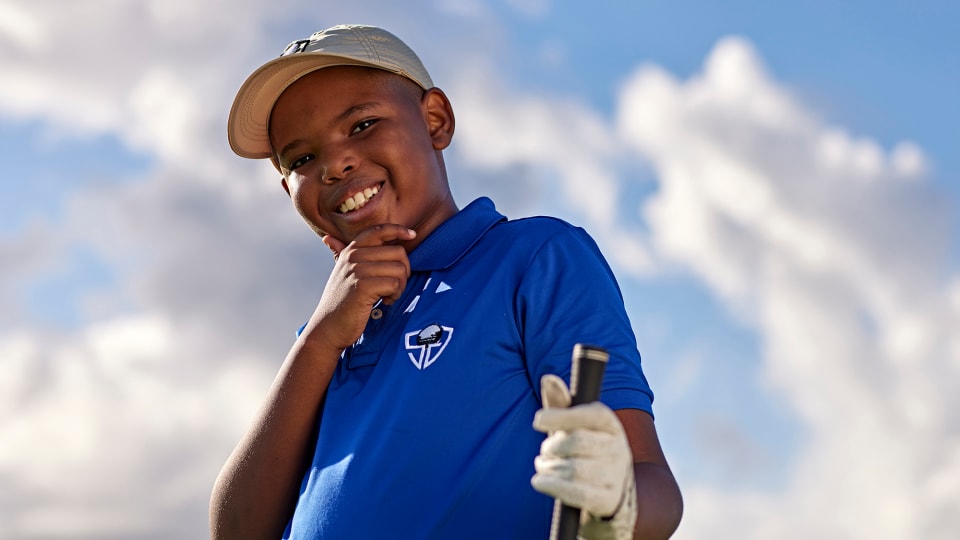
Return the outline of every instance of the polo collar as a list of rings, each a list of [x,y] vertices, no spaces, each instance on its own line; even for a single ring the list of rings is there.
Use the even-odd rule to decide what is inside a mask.
[[[408,255],[412,271],[433,271],[446,269],[455,263],[491,228],[498,222],[505,221],[506,217],[497,211],[494,204],[489,198],[481,197],[474,201],[443,223]]]

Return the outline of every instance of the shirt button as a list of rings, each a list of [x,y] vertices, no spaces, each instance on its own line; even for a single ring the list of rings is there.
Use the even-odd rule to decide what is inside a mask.
[[[375,320],[378,320],[382,318],[383,314],[382,310],[379,308],[374,308],[371,312],[371,318]]]

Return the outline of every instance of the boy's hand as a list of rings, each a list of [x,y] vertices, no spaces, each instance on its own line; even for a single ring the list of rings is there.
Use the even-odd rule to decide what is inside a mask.
[[[395,241],[412,240],[416,234],[413,230],[394,224],[381,224],[362,231],[349,245],[329,235],[323,237],[323,242],[333,251],[336,263],[323,292],[321,299],[306,331],[315,336],[318,331],[323,342],[342,350],[354,344],[363,332],[375,304],[382,299],[385,304],[390,304],[400,299],[411,271],[406,251],[401,245],[390,244]]]
[[[544,408],[537,412],[534,421],[534,429],[548,434],[534,463],[537,473],[531,480],[533,487],[537,490],[583,510],[579,538],[587,540],[623,540],[632,538],[636,515],[636,493],[631,452],[624,429],[615,413],[600,401],[571,407],[571,397],[565,382],[555,375],[548,374],[541,377],[541,396]]]

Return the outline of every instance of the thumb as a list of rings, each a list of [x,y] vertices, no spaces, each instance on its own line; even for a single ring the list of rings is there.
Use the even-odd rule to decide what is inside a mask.
[[[322,235],[322,241],[332,252],[335,260],[338,258],[341,252],[346,246],[346,244],[337,238],[330,235]]]
[[[555,408],[565,408],[570,406],[572,399],[566,384],[559,376],[552,374],[546,374],[541,377],[541,397],[544,409]]]

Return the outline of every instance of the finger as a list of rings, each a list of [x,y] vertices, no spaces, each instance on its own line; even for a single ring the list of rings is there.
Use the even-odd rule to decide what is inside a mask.
[[[574,477],[573,463],[567,459],[538,455],[534,460],[536,475],[542,479],[548,477],[560,480],[568,481],[572,481]]]
[[[348,247],[341,254],[337,262],[328,288],[339,288],[345,293],[352,291],[369,291],[371,280],[379,278],[391,278],[404,282],[409,278],[410,272],[409,262],[406,257],[401,255],[401,260],[373,255],[356,253],[352,248]],[[370,256],[372,260],[362,260]],[[364,250],[377,248],[361,248]]]
[[[391,277],[397,280],[396,289],[380,295],[387,304],[391,304],[399,299],[405,289],[407,281],[411,274],[411,270],[409,260],[403,248],[399,246],[383,246],[379,247],[352,249],[348,249],[337,263],[351,265],[351,271],[358,284],[362,286],[362,280],[374,278]]]
[[[566,459],[537,456],[534,463],[537,475],[544,479],[549,479],[575,483],[582,487],[599,491],[613,490],[616,494],[605,496],[611,498],[620,492],[623,482],[624,474],[611,474],[610,464],[598,459]]]
[[[352,272],[357,278],[380,277],[390,277],[407,278],[409,273],[409,268],[405,256],[401,259],[373,254],[363,254],[361,255],[351,254]]]
[[[624,476],[619,468],[612,468],[605,458],[592,459],[588,458],[563,458],[544,456],[537,456],[533,462],[538,474],[581,484],[598,489],[620,489]]]
[[[537,490],[551,495],[562,500],[568,504],[588,510],[599,515],[611,515],[616,508],[629,481],[626,475],[610,475],[609,465],[595,460],[551,459],[540,456],[535,459],[536,473],[530,482]]]
[[[534,489],[551,497],[562,500],[566,504],[579,508],[583,508],[589,500],[588,491],[586,487],[561,478],[549,475],[536,474],[531,479],[531,484]]]
[[[400,300],[402,296],[403,288],[402,284],[397,286],[397,292],[389,295],[382,295],[381,298],[384,305],[392,305]]]
[[[379,276],[365,279],[364,288],[369,293],[371,298],[382,299],[384,303],[389,305],[398,300],[402,294],[406,282],[405,278],[389,276]]]
[[[403,269],[402,273],[405,277],[409,277],[410,273],[410,267],[408,255],[403,247],[394,245],[381,246],[361,247],[351,244],[341,254],[344,263],[352,264],[358,267],[368,264],[378,262],[395,262],[402,265]]]
[[[346,246],[344,242],[337,238],[330,235],[322,235],[322,242],[332,251],[335,261],[339,256],[340,254]]]
[[[612,434],[623,434],[623,428],[613,411],[600,401],[568,408],[542,409],[537,412],[534,419],[534,427],[537,431],[548,432],[559,430],[571,431],[577,429],[586,429],[600,431]]]
[[[358,246],[363,247],[379,246],[391,241],[398,240],[404,241],[411,240],[416,237],[416,231],[403,226],[395,224],[379,224],[362,231],[354,238],[353,243]]]
[[[535,490],[562,501],[566,504],[592,512],[599,515],[608,515],[612,513],[620,499],[620,494],[618,490],[612,490],[605,488],[600,488],[579,482],[567,480],[555,476],[536,474],[531,479],[531,484]]]
[[[357,286],[365,291],[373,293],[378,297],[382,297],[385,303],[390,304],[398,300],[405,289],[407,280],[410,274],[409,262],[404,257],[404,260],[367,261],[356,265],[354,269],[354,276],[357,280]]]
[[[540,456],[556,456],[562,458],[588,456],[600,459],[615,458],[618,454],[617,443],[619,436],[600,431],[584,429],[569,431],[556,431],[544,440],[541,445]]]

